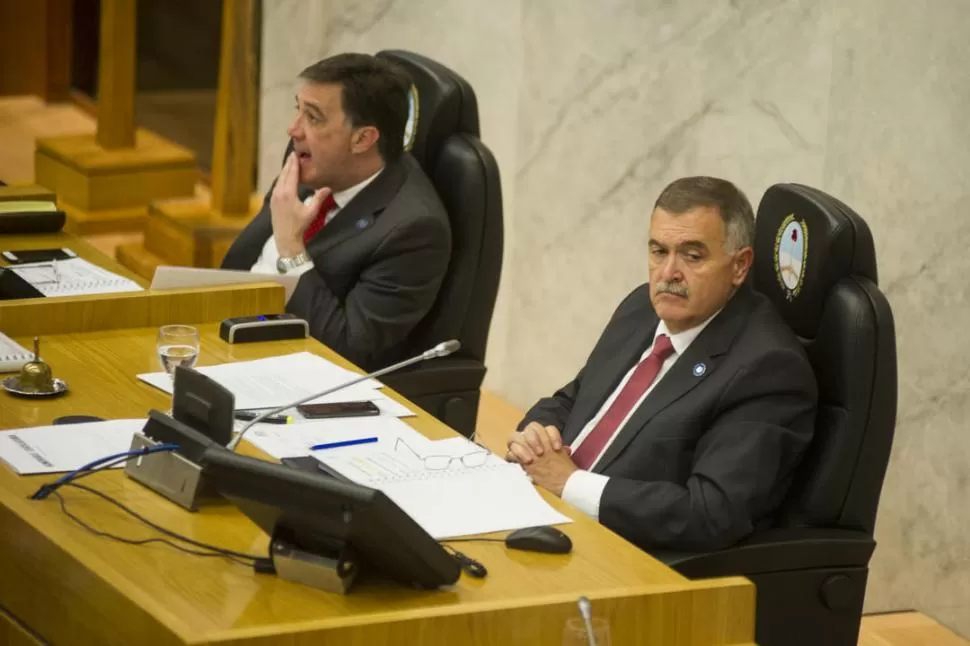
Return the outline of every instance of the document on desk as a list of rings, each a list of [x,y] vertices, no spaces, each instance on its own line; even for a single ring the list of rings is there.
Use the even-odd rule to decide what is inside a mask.
[[[285,291],[285,301],[289,300],[298,283],[299,277],[294,275],[264,274],[254,273],[246,271],[174,266],[159,266],[155,271],[150,289],[157,290],[183,288],[205,287],[266,282],[275,282],[283,286]]]
[[[310,352],[301,352],[249,361],[197,367],[196,370],[208,376],[234,393],[236,409],[254,409],[278,407],[355,378],[357,374]],[[370,379],[322,398],[313,399],[313,403],[349,401],[370,399],[381,386],[380,382]],[[164,372],[138,374],[139,379],[169,394],[173,392],[173,380]]]
[[[311,454],[310,447],[322,444],[343,442],[376,437],[376,442],[364,445],[369,451],[377,448],[393,451],[399,438],[418,451],[426,450],[433,442],[396,417],[376,416],[369,417],[310,420],[292,424],[257,424],[245,436],[245,440],[277,459],[307,456]]]
[[[72,471],[100,458],[130,450],[133,434],[144,427],[146,419],[121,419],[104,421],[25,428],[0,432],[0,459],[21,475],[64,472]]]
[[[419,446],[402,446],[389,450],[386,444],[375,449],[364,446],[312,452],[313,456],[329,468],[359,484],[381,490],[436,540],[536,526],[569,523],[571,519],[557,511],[543,499],[520,466],[506,462],[491,453],[483,463],[476,459],[468,461],[481,466],[465,466],[460,458],[485,450],[462,437],[432,442]],[[435,470],[425,467],[429,456],[454,458],[447,469]]]
[[[71,258],[66,260],[56,260],[49,262],[23,264],[9,267],[13,271],[45,296],[71,296],[142,291],[141,287],[133,281],[89,262],[82,258]]]

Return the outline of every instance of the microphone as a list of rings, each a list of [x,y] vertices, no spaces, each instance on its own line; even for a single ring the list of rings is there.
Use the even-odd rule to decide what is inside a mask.
[[[592,620],[591,603],[586,595],[579,597],[577,604],[584,622],[587,635],[587,640],[590,646],[596,646],[596,641],[594,631],[592,625]]]
[[[439,344],[421,354],[376,371],[353,379],[349,381],[264,412],[255,417],[244,426],[239,433],[227,446],[230,451],[234,451],[250,428],[265,419],[288,409],[346,388],[372,378],[376,378],[422,361],[447,356],[458,350],[462,346],[458,340],[449,340]]]

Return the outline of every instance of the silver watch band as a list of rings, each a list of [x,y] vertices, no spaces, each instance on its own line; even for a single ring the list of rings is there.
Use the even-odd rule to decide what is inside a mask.
[[[285,274],[290,270],[310,262],[310,259],[306,252],[302,252],[291,258],[280,257],[277,261],[277,271],[281,274]]]

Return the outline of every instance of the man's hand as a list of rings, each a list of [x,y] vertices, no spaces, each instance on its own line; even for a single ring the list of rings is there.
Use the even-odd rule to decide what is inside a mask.
[[[296,154],[291,152],[277,180],[270,199],[271,218],[274,237],[280,256],[286,258],[293,257],[304,251],[303,233],[314,219],[327,196],[331,191],[327,187],[317,190],[308,204],[304,205],[298,196],[297,191],[299,176],[299,162]]]
[[[552,426],[543,426],[533,421],[523,431],[513,434],[508,443],[507,460],[519,463],[532,478],[535,484],[540,485],[560,497],[570,475],[579,468],[571,460],[569,447],[564,446],[558,429]]]

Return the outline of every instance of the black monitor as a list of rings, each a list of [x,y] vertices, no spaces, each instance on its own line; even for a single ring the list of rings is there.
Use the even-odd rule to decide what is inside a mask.
[[[409,586],[430,590],[457,582],[461,569],[456,559],[398,506],[379,490],[243,456],[224,450],[209,450],[203,457],[203,472],[218,492],[228,499],[270,536],[270,556],[277,574],[282,577],[336,592],[347,593],[358,572],[369,569],[375,574]]]
[[[217,382],[200,372],[178,365],[175,370],[172,406],[172,415],[174,419],[198,431],[222,446],[226,446],[231,441],[234,425],[234,410],[235,402],[233,393]]]

